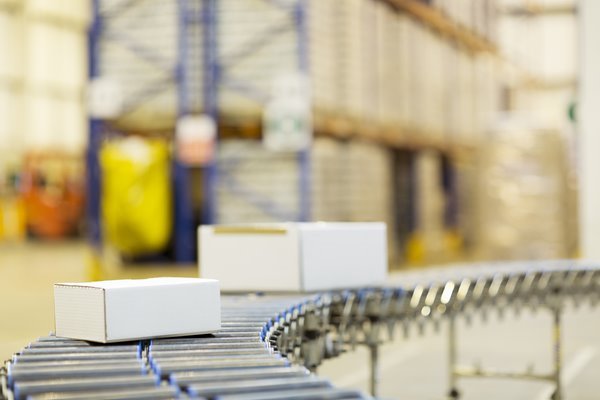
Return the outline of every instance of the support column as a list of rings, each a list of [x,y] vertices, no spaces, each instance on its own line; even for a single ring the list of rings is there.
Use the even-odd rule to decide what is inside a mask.
[[[580,44],[579,53],[579,91],[577,119],[578,125],[579,188],[579,200],[580,206],[579,215],[581,256],[587,259],[600,260],[600,185],[598,185],[598,172],[600,168],[600,117],[598,110],[600,103],[600,54],[597,48],[597,40],[600,35],[600,3],[596,0],[582,0],[578,3],[579,33]]]

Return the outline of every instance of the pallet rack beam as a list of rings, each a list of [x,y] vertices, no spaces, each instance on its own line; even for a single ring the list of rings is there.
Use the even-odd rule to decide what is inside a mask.
[[[570,4],[541,4],[537,2],[526,2],[522,5],[508,5],[500,8],[500,11],[504,14],[511,16],[523,16],[527,17],[534,16],[557,15],[576,14],[578,11],[576,3]]]
[[[483,52],[497,53],[497,46],[487,39],[475,33],[469,29],[450,19],[438,10],[422,2],[415,0],[384,0],[393,7],[410,15],[441,34],[454,40],[464,46],[471,52],[475,54]]]
[[[499,64],[506,69],[508,73],[513,73],[518,77],[516,86],[526,87],[530,89],[557,89],[576,86],[576,81],[571,79],[561,80],[550,80],[536,76],[522,67],[516,65],[502,54],[497,45],[479,34],[453,20],[437,9],[418,0],[383,0],[398,10],[408,14],[433,30],[459,44],[474,55],[486,53],[493,55]],[[577,7],[573,5],[542,5],[534,3],[521,6],[500,8],[501,13],[508,16],[532,16],[577,14]]]
[[[313,116],[314,137],[328,137],[343,140],[359,139],[375,143],[395,149],[404,150],[421,150],[430,149],[450,154],[461,152],[470,153],[477,149],[479,145],[478,141],[462,139],[458,142],[450,140],[442,135],[424,131],[409,127],[386,127],[373,123],[362,123],[346,118],[329,115],[324,116],[316,112]],[[219,121],[221,139],[238,138],[259,140],[262,132],[261,121],[248,119],[241,120],[222,115]]]

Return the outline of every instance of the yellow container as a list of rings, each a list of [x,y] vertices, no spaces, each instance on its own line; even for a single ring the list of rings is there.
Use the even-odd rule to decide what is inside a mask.
[[[24,203],[18,196],[8,196],[0,198],[0,239],[5,240],[24,240],[26,236],[26,220]]]
[[[162,251],[167,245],[170,238],[172,217],[169,158],[170,158],[168,145],[164,141],[135,138],[127,139],[108,142],[103,145],[100,154],[100,161],[102,169],[102,201],[103,231],[108,242],[123,253],[131,255]]]

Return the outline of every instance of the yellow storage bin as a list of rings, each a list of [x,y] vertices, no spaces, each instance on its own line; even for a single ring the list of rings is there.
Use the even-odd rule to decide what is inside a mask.
[[[102,203],[103,233],[106,240],[124,254],[131,255],[161,251],[168,245],[172,227],[172,199],[170,187],[170,154],[168,145],[162,141],[132,137],[103,143],[100,153],[100,161],[102,172]]]

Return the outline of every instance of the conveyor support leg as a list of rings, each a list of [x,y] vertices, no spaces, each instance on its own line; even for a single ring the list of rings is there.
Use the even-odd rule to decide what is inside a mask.
[[[449,384],[448,399],[460,399],[460,394],[457,388],[457,381],[455,373],[456,361],[456,355],[457,351],[456,346],[456,331],[455,320],[454,316],[450,316],[448,323],[448,372]]]
[[[554,368],[554,372],[555,390],[552,396],[551,400],[561,400],[562,398],[561,376],[562,360],[561,337],[561,309],[560,305],[555,305],[553,308],[553,346]]]
[[[373,397],[377,398],[378,393],[379,373],[379,344],[369,344],[370,358],[370,392]]]

